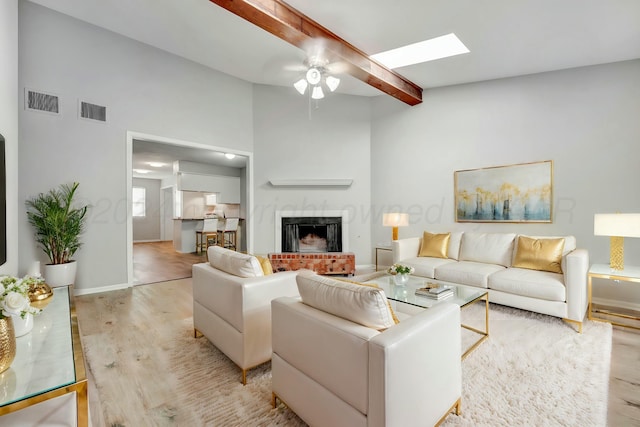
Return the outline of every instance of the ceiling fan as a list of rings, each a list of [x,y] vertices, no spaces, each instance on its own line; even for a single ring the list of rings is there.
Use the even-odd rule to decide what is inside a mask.
[[[296,90],[303,96],[308,90],[311,98],[316,100],[324,98],[325,94],[323,88],[333,92],[337,89],[340,83],[340,78],[335,76],[346,72],[347,63],[340,61],[330,61],[335,56],[329,48],[330,40],[322,39],[311,39],[303,49],[306,53],[306,59],[297,67],[292,67],[288,69],[296,69],[304,73],[293,85]]]

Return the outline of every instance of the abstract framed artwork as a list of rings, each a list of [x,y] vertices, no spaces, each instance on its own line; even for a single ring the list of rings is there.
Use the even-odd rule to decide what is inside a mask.
[[[454,171],[455,208],[456,222],[552,222],[553,178],[553,161],[548,161],[500,166],[477,169]]]

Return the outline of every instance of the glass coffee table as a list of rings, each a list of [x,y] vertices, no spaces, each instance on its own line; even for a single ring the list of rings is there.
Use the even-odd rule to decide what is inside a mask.
[[[397,285],[392,275],[384,274],[377,277],[371,278],[364,283],[376,285],[383,289],[388,299],[399,303],[406,304],[424,309],[427,309],[443,302],[447,302],[457,304],[462,309],[467,307],[484,299],[485,305],[485,327],[484,331],[461,323],[461,327],[480,335],[480,338],[473,343],[462,355],[463,359],[489,337],[489,306],[488,291],[481,289],[475,289],[463,286],[416,276],[410,276],[408,282],[403,285]],[[445,299],[437,300],[414,293],[417,289],[425,287],[427,283],[431,283],[448,286],[452,289],[453,295]]]

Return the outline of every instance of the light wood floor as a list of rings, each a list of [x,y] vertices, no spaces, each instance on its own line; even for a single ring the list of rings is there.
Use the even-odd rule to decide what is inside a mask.
[[[153,343],[153,333],[160,333],[163,323],[179,321],[192,316],[192,297],[191,278],[147,285],[122,290],[76,297],[76,304],[82,337],[108,335],[113,336],[114,325],[124,332],[115,339],[123,341],[114,345],[125,345]],[[625,426],[640,426],[640,333],[630,329],[614,327],[613,335],[609,397],[608,425],[612,427]],[[94,427],[106,427],[102,415],[102,406],[119,407],[122,413],[127,414],[127,400],[138,398],[136,391],[140,383],[157,380],[163,374],[159,368],[157,374],[145,379],[148,371],[135,378],[119,376],[115,371],[111,380],[120,383],[121,390],[131,390],[131,395],[123,395],[119,402],[100,402],[97,393],[91,372],[88,372],[89,382],[89,399],[92,423]],[[163,390],[161,381],[156,396],[171,395],[171,390]],[[128,323],[135,324],[137,328],[127,328]],[[130,426],[124,422],[122,426]]]
[[[134,243],[133,248],[133,257],[134,285],[146,284],[191,277],[191,268],[193,264],[198,263],[205,262],[205,254],[185,253],[180,253],[174,250],[172,241],[163,241],[161,242],[139,243]]]

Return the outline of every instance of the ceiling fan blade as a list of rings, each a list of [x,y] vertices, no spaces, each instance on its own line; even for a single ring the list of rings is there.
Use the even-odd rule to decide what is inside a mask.
[[[345,61],[337,61],[327,64],[325,67],[328,72],[335,75],[338,74],[344,74],[348,73],[349,70],[351,66],[352,65]]]
[[[306,72],[307,68],[304,64],[304,56],[301,55],[299,59],[288,57],[290,58],[276,57],[271,59],[264,64],[263,69],[263,76],[280,76],[284,74],[293,74],[292,78],[299,74]]]
[[[332,52],[340,46],[337,43],[331,40],[323,38],[315,38],[309,40],[303,44],[302,48],[306,53],[307,57],[307,61],[309,65],[325,66],[333,60],[335,56]]]

